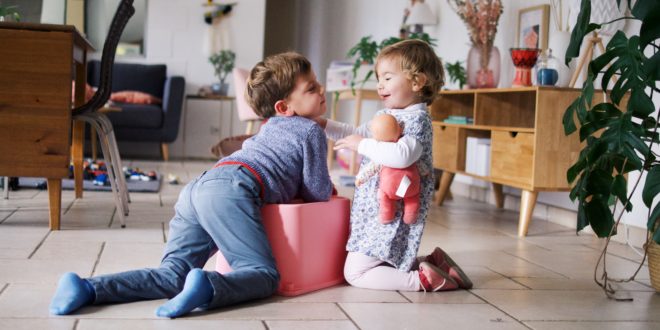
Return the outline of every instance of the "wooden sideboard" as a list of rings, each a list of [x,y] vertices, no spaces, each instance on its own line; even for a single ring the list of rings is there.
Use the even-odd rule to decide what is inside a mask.
[[[501,208],[503,204],[502,185],[520,188],[522,192],[518,230],[518,237],[526,236],[539,191],[564,191],[571,190],[566,178],[566,172],[579,156],[580,142],[577,135],[565,136],[562,124],[562,118],[565,110],[579,94],[581,90],[575,89],[533,86],[518,88],[462,90],[458,91],[443,91],[430,108],[433,124],[434,141],[433,146],[433,159],[434,167],[443,170],[436,202],[441,206],[455,174],[467,175],[492,183],[497,206]],[[488,176],[481,176],[466,172],[466,142],[468,137],[490,138],[491,142],[489,172]],[[453,124],[443,122],[449,115],[471,117],[475,121],[471,124]]]

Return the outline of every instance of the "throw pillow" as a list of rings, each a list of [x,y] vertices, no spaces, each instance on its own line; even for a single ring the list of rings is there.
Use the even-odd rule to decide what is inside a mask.
[[[138,91],[120,91],[111,94],[110,100],[114,102],[124,103],[143,104],[161,104],[162,100],[150,94]]]

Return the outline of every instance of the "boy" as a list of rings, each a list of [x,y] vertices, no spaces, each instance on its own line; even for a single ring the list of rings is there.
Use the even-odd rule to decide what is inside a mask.
[[[211,169],[190,182],[182,191],[175,206],[175,215],[171,222],[168,242],[159,268],[136,270],[84,279],[73,273],[63,274],[50,306],[50,313],[60,315],[68,314],[86,305],[92,304],[126,302],[150,299],[173,298],[156,310],[157,315],[163,317],[177,317],[188,313],[198,307],[210,309],[271,296],[278,288],[279,276],[261,220],[260,209],[264,203],[285,203],[298,197],[307,202],[324,201],[329,199],[333,190],[325,160],[327,148],[324,131],[312,119],[325,114],[326,106],[323,88],[319,84],[308,60],[297,53],[285,53],[272,56],[257,64],[251,71],[245,97],[258,115],[269,119],[257,135],[244,142],[241,150],[221,160]],[[218,248],[234,271],[225,275],[200,269]]]

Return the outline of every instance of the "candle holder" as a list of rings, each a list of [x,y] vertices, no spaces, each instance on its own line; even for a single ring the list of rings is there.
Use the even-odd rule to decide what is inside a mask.
[[[511,48],[510,52],[513,63],[515,67],[515,76],[511,87],[524,87],[532,85],[531,70],[537,61],[540,49],[532,48]]]

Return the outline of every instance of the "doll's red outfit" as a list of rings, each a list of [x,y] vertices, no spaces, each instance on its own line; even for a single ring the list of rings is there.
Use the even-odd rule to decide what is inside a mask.
[[[390,223],[396,218],[394,217],[397,207],[397,200],[403,200],[403,221],[407,224],[412,224],[416,222],[420,203],[420,178],[418,169],[416,163],[406,168],[401,169],[382,166],[379,176],[378,200],[380,205],[380,209],[379,216],[381,223],[386,224]],[[405,189],[405,193],[397,195],[397,191],[404,181],[406,176],[409,181],[409,186]]]

